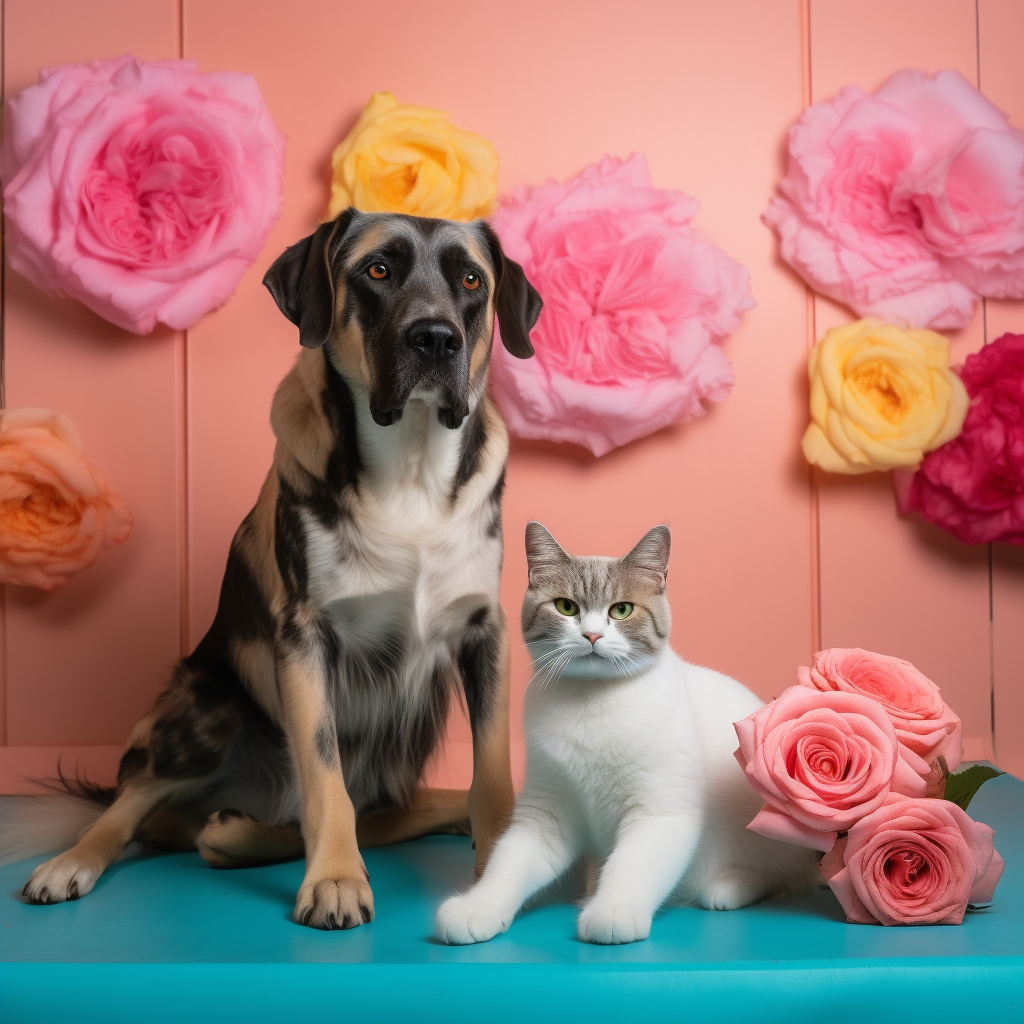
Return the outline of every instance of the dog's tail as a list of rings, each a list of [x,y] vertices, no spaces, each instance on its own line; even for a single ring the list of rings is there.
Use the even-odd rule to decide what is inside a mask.
[[[77,776],[65,777],[58,763],[57,778],[37,781],[50,793],[11,799],[12,808],[5,816],[4,826],[0,831],[0,866],[45,853],[58,852],[73,846],[83,832],[96,821],[106,808],[112,804],[116,793],[115,787],[103,787]]]

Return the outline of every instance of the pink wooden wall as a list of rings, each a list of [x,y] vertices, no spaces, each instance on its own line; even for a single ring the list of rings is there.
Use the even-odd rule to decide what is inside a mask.
[[[801,463],[797,441],[806,421],[805,354],[815,337],[850,314],[813,296],[777,258],[774,238],[758,219],[780,174],[785,130],[807,102],[827,97],[847,82],[873,88],[899,67],[958,68],[1024,127],[1024,2],[1007,0],[653,0],[639,7],[610,0],[531,0],[502,4],[401,0],[383,5],[304,0],[8,0],[3,3],[3,88],[8,97],[35,81],[40,66],[134,53],[145,58],[194,57],[202,69],[252,72],[288,142],[285,207],[263,253],[229,304],[186,332],[130,337],[71,301],[50,301],[10,270],[4,281],[5,404],[53,406],[79,424],[87,454],[118,488],[137,518],[133,539],[54,595],[8,587],[4,596],[0,672],[0,790],[17,787],[20,776],[52,772],[58,752],[100,777],[110,777],[127,730],[151,700],[173,660],[197,641],[211,619],[231,533],[254,500],[271,456],[269,397],[297,353],[296,330],[280,316],[259,281],[273,257],[314,226],[326,205],[329,156],[373,90],[389,89],[405,100],[448,109],[456,122],[492,138],[502,158],[501,188],[570,175],[604,153],[646,152],[657,184],[682,189],[700,199],[699,225],[751,271],[757,305],[726,345],[738,378],[732,398],[701,421],[633,444],[598,461],[547,445],[515,443],[509,470],[503,598],[515,621],[525,584],[522,530],[528,518],[541,519],[571,551],[620,554],[656,521],[672,525],[675,546],[670,584],[678,651],[734,675],[768,698],[794,681],[794,669],[820,646],[861,646],[907,657],[938,682],[963,721],[968,751],[1024,775],[1024,551],[999,545],[971,550],[930,527],[897,519],[887,478],[813,478]],[[1007,329],[1024,331],[1024,304],[991,302],[953,342],[957,360]],[[469,775],[468,726],[458,717],[433,780],[464,785]],[[513,719],[530,671],[516,633]]]

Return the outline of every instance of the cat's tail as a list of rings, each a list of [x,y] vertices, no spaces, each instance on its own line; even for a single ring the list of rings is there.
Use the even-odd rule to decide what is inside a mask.
[[[67,849],[74,845],[82,833],[93,824],[113,801],[116,794],[116,787],[103,787],[78,776],[72,777],[65,776],[58,765],[57,779],[37,780],[50,793],[9,799],[13,807],[4,817],[4,826],[0,833],[0,866],[26,858]]]

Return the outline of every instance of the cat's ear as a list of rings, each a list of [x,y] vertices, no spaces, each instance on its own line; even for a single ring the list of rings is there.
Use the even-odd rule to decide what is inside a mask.
[[[661,588],[665,588],[671,545],[670,529],[662,524],[650,530],[621,561],[630,568],[656,577]]]
[[[532,584],[536,574],[551,570],[568,563],[570,556],[558,543],[547,529],[538,522],[532,521],[526,525],[526,551],[529,570],[530,583]]]

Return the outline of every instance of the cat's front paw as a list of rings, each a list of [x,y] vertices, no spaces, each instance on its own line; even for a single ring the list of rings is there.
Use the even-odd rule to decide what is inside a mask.
[[[581,941],[600,944],[618,944],[634,942],[648,938],[653,917],[644,909],[628,903],[604,901],[594,901],[584,908],[578,919],[578,936]]]
[[[491,903],[469,895],[451,897],[438,908],[435,918],[435,933],[438,939],[446,944],[461,945],[487,941],[508,929],[511,919],[506,920],[497,906]]]

